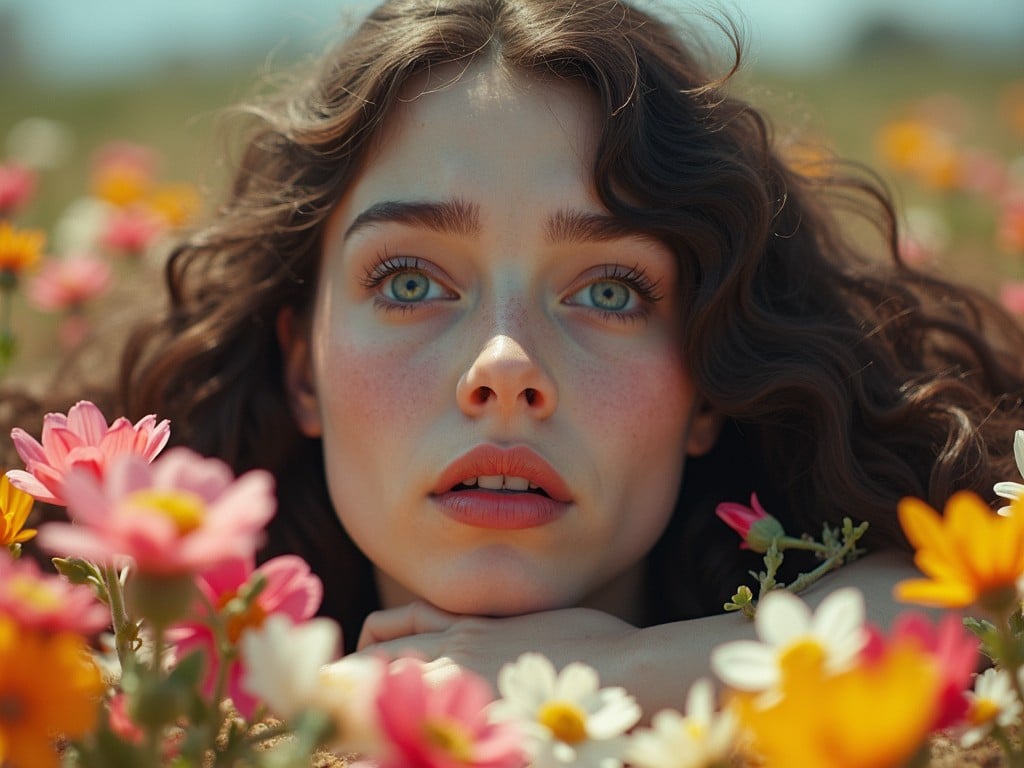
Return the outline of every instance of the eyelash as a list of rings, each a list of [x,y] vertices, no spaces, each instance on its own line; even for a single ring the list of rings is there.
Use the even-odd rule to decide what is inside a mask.
[[[590,281],[575,293],[580,291],[595,283],[610,280],[617,281],[627,286],[636,293],[640,301],[639,306],[630,311],[622,312],[601,309],[594,307],[588,307],[591,311],[599,313],[599,317],[603,320],[613,320],[625,323],[635,322],[644,319],[648,316],[651,306],[661,300],[663,296],[658,290],[659,281],[652,280],[644,269],[637,265],[630,267],[615,264],[605,266],[602,276]]]
[[[399,256],[389,256],[386,251],[379,255],[376,261],[364,270],[360,283],[366,290],[375,290],[391,277],[402,272],[417,272],[436,282],[436,278],[432,277],[430,271],[424,268],[420,259],[415,257]],[[420,302],[399,302],[387,299],[378,293],[374,298],[374,305],[386,311],[411,312],[420,308]]]
[[[645,318],[651,306],[664,298],[658,290],[659,281],[652,280],[640,266],[607,265],[600,276],[579,289],[576,293],[597,282],[612,280],[620,282],[636,292],[641,305],[627,313],[588,307],[591,311],[598,313],[602,320],[615,320],[621,322],[634,322]],[[360,283],[366,290],[375,290],[395,274],[408,271],[418,272],[433,280],[428,270],[424,269],[421,260],[415,257],[399,256],[389,256],[385,250],[375,262],[365,269]],[[388,311],[413,312],[421,305],[416,302],[405,303],[388,300],[378,294],[374,300],[375,306]]]

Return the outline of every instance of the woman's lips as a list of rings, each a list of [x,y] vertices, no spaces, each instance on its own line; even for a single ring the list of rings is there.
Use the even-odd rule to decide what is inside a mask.
[[[569,505],[537,493],[522,492],[492,491],[477,489],[467,489],[446,492],[432,497],[440,506],[445,515],[458,522],[475,527],[505,530],[514,530],[536,527],[555,521],[567,511]]]
[[[454,461],[442,472],[430,495],[441,507],[444,513],[456,521],[476,527],[511,530],[534,527],[552,522],[564,514],[573,498],[565,482],[549,463],[533,450],[524,446],[505,449],[489,445],[480,445]]]

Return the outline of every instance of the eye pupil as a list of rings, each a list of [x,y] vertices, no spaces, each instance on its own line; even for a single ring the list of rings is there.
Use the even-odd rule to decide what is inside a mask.
[[[413,302],[418,301],[426,297],[429,290],[429,279],[421,273],[407,272],[394,276],[391,281],[391,291],[394,298],[402,302]]]
[[[622,310],[628,305],[630,296],[629,288],[621,283],[610,281],[599,281],[591,285],[590,290],[591,299],[595,307],[607,310]]]

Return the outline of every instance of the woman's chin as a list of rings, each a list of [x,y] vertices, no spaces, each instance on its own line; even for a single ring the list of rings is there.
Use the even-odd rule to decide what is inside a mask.
[[[532,584],[518,584],[511,587],[507,584],[502,586],[482,584],[478,583],[472,585],[454,586],[432,594],[426,599],[442,610],[452,613],[463,615],[495,617],[509,617],[570,607],[575,603],[565,595],[551,594],[550,584],[539,590]]]

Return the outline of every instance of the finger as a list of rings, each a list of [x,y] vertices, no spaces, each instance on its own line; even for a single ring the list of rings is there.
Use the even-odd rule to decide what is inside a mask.
[[[364,622],[357,645],[357,650],[362,650],[369,646],[413,635],[443,631],[449,628],[460,618],[456,615],[443,611],[422,601],[416,601],[397,608],[377,611],[370,614]]]

